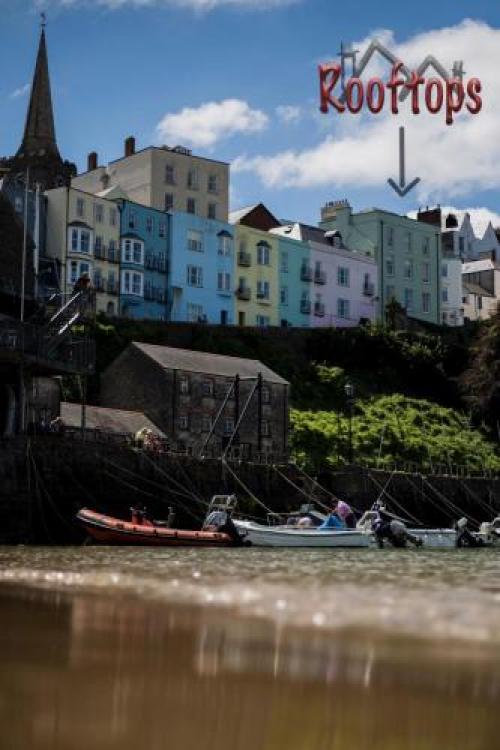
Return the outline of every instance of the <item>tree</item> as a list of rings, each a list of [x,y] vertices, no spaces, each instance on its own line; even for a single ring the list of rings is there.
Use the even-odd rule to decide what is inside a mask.
[[[397,328],[398,324],[406,315],[405,309],[403,307],[396,299],[395,297],[392,297],[387,303],[385,307],[385,315],[387,324],[390,329],[394,330]]]
[[[472,349],[472,354],[470,366],[465,372],[461,380],[465,398],[470,407],[475,418],[483,421],[497,434],[500,421],[500,303],[495,313],[482,327],[476,344]]]

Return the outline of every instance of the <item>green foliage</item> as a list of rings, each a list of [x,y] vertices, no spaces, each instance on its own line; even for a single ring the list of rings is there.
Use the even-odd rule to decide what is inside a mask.
[[[382,466],[396,464],[413,463],[423,466],[430,466],[434,464],[467,466],[471,469],[500,469],[500,458],[492,446],[477,430],[471,429],[466,418],[459,412],[425,401],[396,394],[391,396],[373,397],[356,405],[352,426],[355,459],[362,463]],[[316,469],[325,464],[334,465],[344,462],[348,452],[348,421],[346,415],[336,411],[306,411],[292,410],[292,450],[296,460],[310,469]]]
[[[495,315],[488,321],[483,324],[476,342],[472,349],[471,365],[461,378],[465,397],[475,416],[479,421],[483,420],[497,435],[500,423],[500,306]]]

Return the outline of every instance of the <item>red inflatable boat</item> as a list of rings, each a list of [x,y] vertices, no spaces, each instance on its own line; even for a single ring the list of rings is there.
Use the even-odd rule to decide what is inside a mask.
[[[173,529],[145,519],[138,519],[134,521],[126,521],[102,514],[83,508],[77,513],[77,519],[91,537],[100,544],[115,545],[167,546],[196,546],[223,547],[234,546],[234,542],[228,534],[208,531],[194,531]]]

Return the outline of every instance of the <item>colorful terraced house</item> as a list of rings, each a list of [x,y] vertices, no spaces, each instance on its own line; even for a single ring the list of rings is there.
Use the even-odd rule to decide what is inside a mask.
[[[118,199],[116,203],[120,212],[120,316],[138,319],[168,320],[168,266],[170,222],[171,218],[169,214],[125,199]]]
[[[201,217],[190,213],[175,212],[170,215],[170,253],[169,257],[170,273],[169,283],[170,309],[170,320],[228,325],[235,323],[234,228],[224,222]]]

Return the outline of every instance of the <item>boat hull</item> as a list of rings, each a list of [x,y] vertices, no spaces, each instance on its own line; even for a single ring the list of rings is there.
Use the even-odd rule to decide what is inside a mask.
[[[233,542],[227,534],[215,532],[178,530],[155,525],[149,526],[134,523],[97,513],[87,509],[82,509],[77,515],[77,519],[89,535],[95,542],[106,545],[134,546],[191,547],[226,547],[233,546]]]
[[[340,548],[369,547],[371,543],[370,536],[363,531],[349,530],[318,531],[317,529],[298,529],[280,526],[274,527],[247,521],[234,520],[234,524],[239,531],[253,546],[264,547]]]
[[[446,549],[455,547],[457,535],[455,530],[451,529],[408,529],[409,533],[422,540],[424,548]]]

